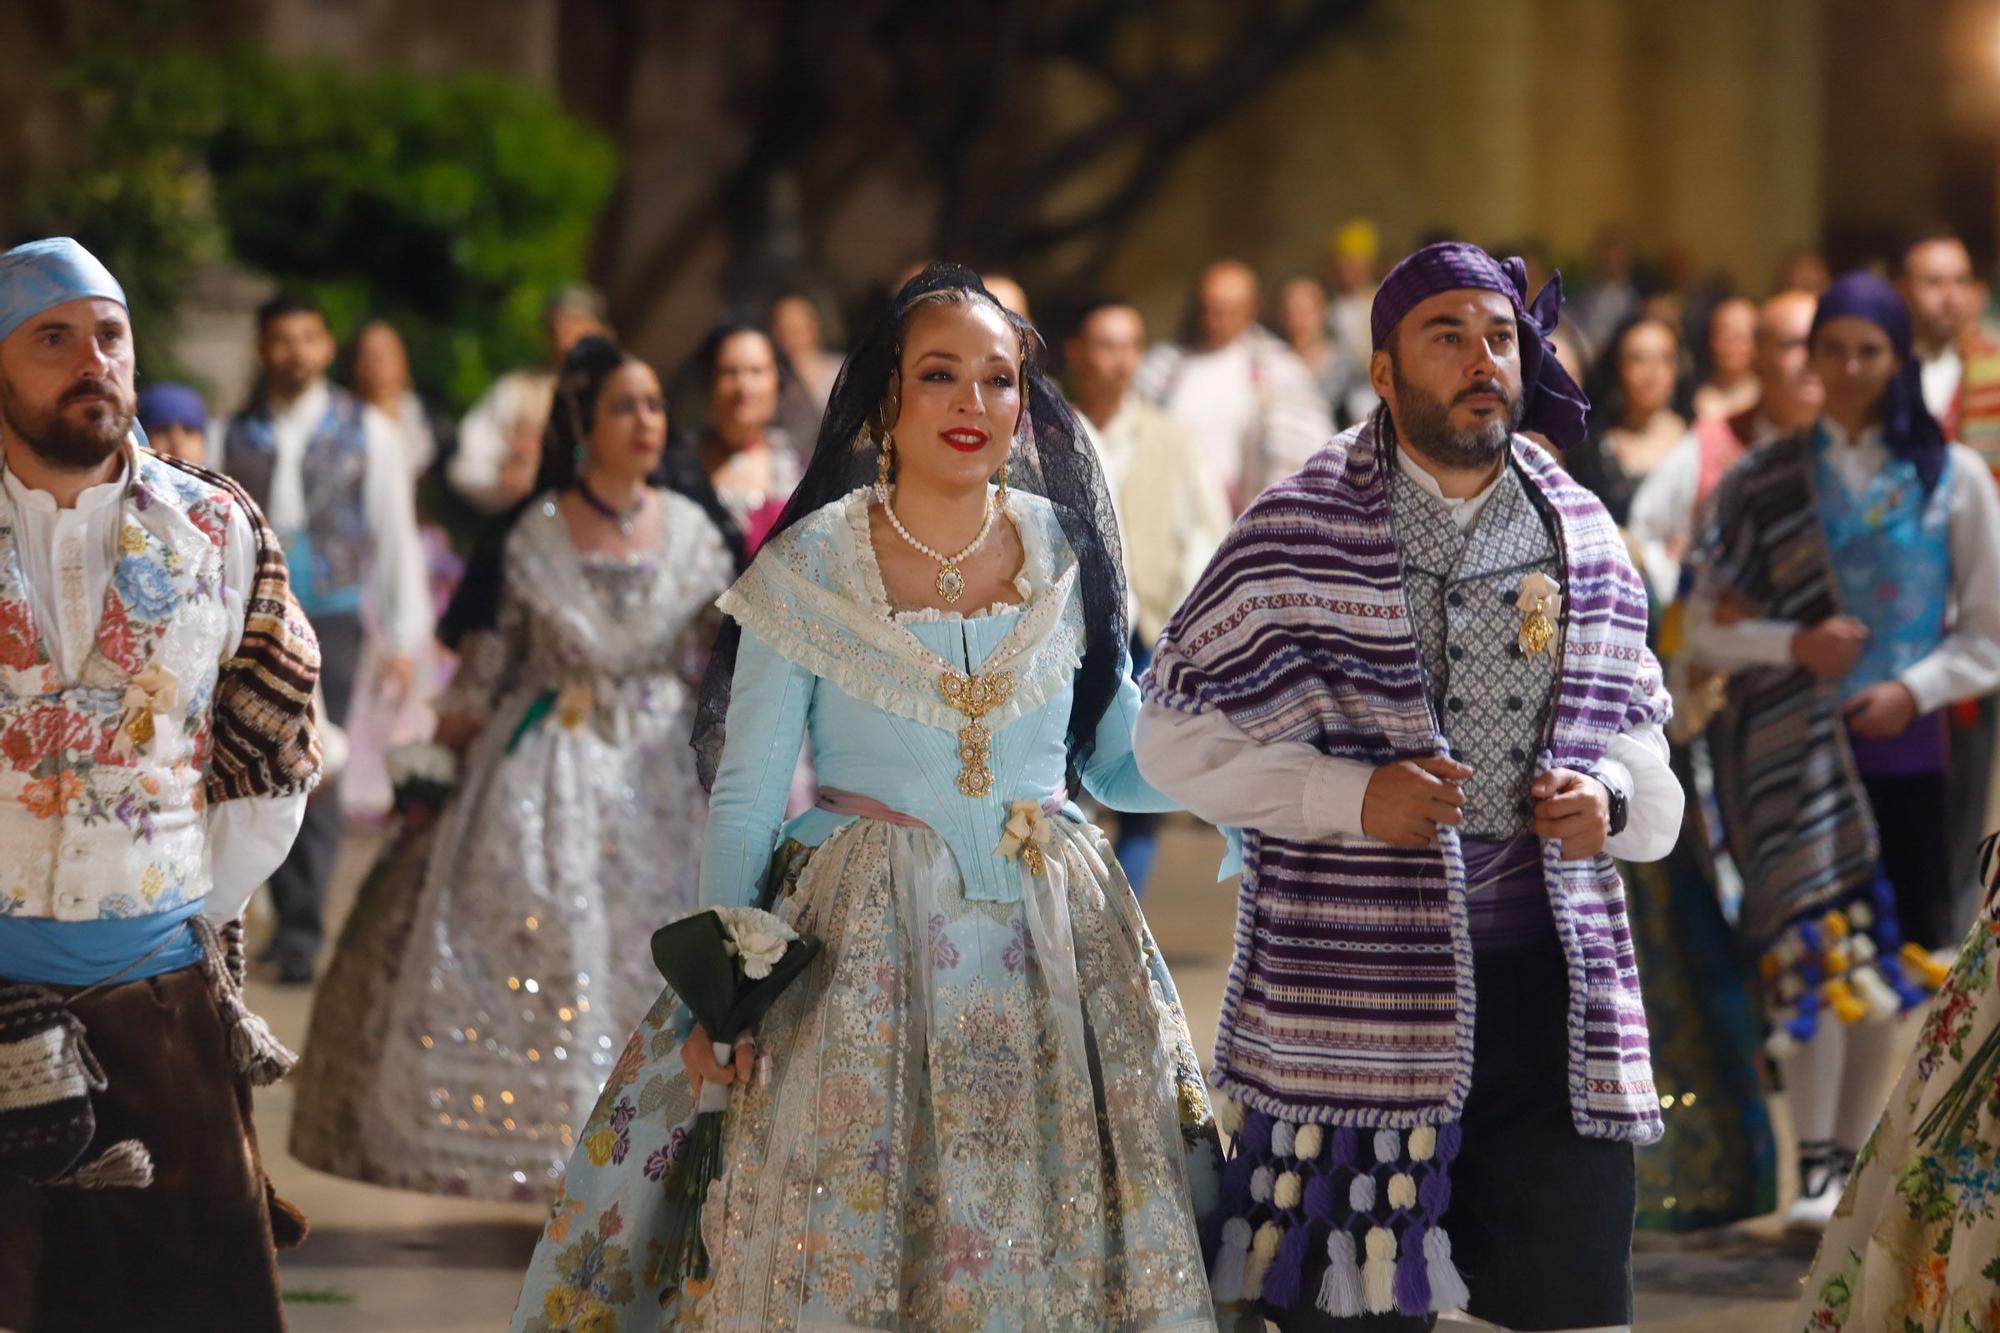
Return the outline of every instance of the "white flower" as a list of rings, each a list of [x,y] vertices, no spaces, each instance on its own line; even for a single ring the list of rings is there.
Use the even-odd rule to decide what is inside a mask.
[[[799,938],[798,934],[772,913],[753,908],[718,908],[731,956],[738,958],[744,974],[749,980],[761,980],[768,977],[791,943]]]
[[[406,744],[391,749],[385,758],[392,785],[400,787],[414,781],[424,781],[448,787],[456,782],[457,759],[449,749],[435,744]]]

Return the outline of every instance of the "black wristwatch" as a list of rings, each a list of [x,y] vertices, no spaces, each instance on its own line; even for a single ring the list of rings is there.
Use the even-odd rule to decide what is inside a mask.
[[[1608,826],[1608,836],[1616,837],[1626,829],[1629,816],[1628,798],[1621,788],[1598,773],[1593,772],[1589,775],[1603,786],[1609,797]]]

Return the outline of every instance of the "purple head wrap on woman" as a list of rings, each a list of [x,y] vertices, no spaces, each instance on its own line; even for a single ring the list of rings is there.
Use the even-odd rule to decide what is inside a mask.
[[[1886,333],[1902,366],[1887,389],[1881,411],[1884,440],[1891,452],[1914,463],[1927,495],[1934,490],[1942,474],[1948,447],[1941,427],[1925,405],[1922,389],[1921,367],[1913,352],[1912,328],[1907,308],[1891,284],[1874,273],[1859,269],[1841,276],[1821,295],[1810,330],[1815,342],[1825,322],[1842,317],[1859,317],[1874,323]]]

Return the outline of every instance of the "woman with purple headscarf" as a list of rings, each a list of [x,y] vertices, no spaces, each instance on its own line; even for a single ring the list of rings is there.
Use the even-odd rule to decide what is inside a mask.
[[[1946,971],[1933,954],[1956,940],[1965,923],[1951,920],[1945,707],[2000,686],[2000,494],[1980,457],[1947,440],[1925,406],[1907,312],[1888,282],[1859,271],[1839,278],[1822,297],[1811,328],[1812,368],[1825,387],[1822,415],[1812,427],[1754,451],[1717,489],[1698,567],[1689,653],[1704,665],[1732,670],[1728,704],[1710,728],[1718,797],[1746,890],[1740,927],[1759,953],[1771,1030],[1766,1046],[1782,1070],[1801,1144],[1801,1192],[1787,1217],[1797,1230],[1823,1230],[1880,1108],[1879,1090],[1898,1051],[1896,1017],[1938,986]]]

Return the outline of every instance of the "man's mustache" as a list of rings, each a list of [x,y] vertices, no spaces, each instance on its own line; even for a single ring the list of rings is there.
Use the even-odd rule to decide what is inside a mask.
[[[105,380],[88,380],[80,382],[64,393],[59,400],[59,405],[66,405],[74,401],[93,396],[100,396],[108,399],[115,403],[123,403],[124,399],[115,383]]]
[[[1497,381],[1488,381],[1472,385],[1461,391],[1452,400],[1454,405],[1473,396],[1488,395],[1496,398],[1504,405],[1511,406],[1512,399]]]

